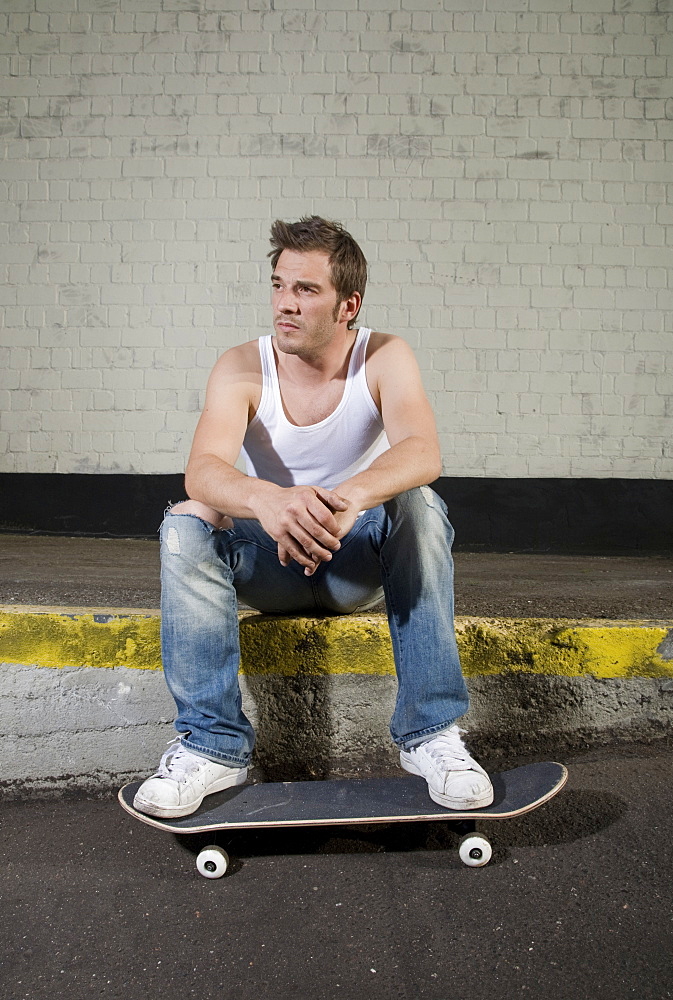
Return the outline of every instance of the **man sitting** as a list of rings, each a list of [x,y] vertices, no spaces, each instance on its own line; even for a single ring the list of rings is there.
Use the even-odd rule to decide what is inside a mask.
[[[177,739],[163,756],[158,772],[141,785],[134,802],[139,811],[165,818],[195,812],[204,796],[245,781],[255,734],[241,707],[237,597],[261,612],[283,614],[344,614],[369,609],[385,597],[398,681],[397,700],[390,727],[404,770],[426,777],[433,801],[456,810],[490,805],[494,792],[485,770],[466,752],[456,720],[468,709],[468,695],[460,665],[453,622],[453,533],[443,501],[427,486],[442,472],[434,420],[411,348],[399,337],[354,327],[365,289],[368,265],[356,241],[339,225],[314,216],[292,224],[276,221],[271,228],[273,334],[226,351],[212,370],[186,473],[188,500],[169,509],[162,525],[162,654],[166,681],[177,705]],[[247,475],[234,468],[241,450],[247,462]]]

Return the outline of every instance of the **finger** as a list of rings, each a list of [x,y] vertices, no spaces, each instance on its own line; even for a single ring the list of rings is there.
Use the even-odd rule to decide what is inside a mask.
[[[312,556],[307,552],[297,549],[296,552],[296,561],[300,562],[307,570],[312,567],[312,571],[315,571],[323,560]],[[278,559],[282,566],[286,567],[292,562],[294,557],[288,549],[279,542],[277,547],[278,555]]]
[[[312,576],[320,566],[324,560],[322,560],[316,557],[313,557],[311,564],[304,568],[304,574],[307,576]]]
[[[325,550],[337,551],[340,547],[338,536],[339,526],[330,514],[330,523],[325,525],[318,521],[310,510],[298,517],[298,524],[312,540],[307,543],[305,539],[299,538],[308,552],[322,555]]]
[[[317,497],[323,501],[321,502],[328,504],[332,510],[344,511],[348,509],[351,504],[335,492],[318,487],[316,490]]]
[[[310,553],[314,553],[323,557],[325,549],[338,549],[340,545],[337,535],[339,526],[333,515],[323,503],[314,497],[306,503],[294,503],[288,506],[285,517],[280,522],[286,533],[290,534]]]
[[[285,555],[289,557],[288,562],[293,559],[306,568],[313,566],[315,569],[323,561],[330,561],[333,555],[329,550],[318,546],[310,534],[302,532],[295,524],[292,535],[288,533],[282,536],[278,543],[279,549],[283,549]]]

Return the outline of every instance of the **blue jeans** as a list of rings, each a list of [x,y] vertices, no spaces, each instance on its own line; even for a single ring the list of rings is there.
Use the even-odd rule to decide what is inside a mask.
[[[324,563],[309,578],[295,561],[285,568],[278,561],[276,544],[256,520],[236,519],[233,528],[219,530],[193,514],[167,514],[161,527],[162,584],[162,656],[166,680],[177,707],[176,728],[187,748],[234,767],[247,765],[254,745],[254,732],[242,709],[238,675],[240,658],[237,597],[260,612],[276,614],[345,614],[369,609],[385,597],[399,689],[389,731],[396,745],[407,749],[424,738],[451,726],[468,709],[468,695],[460,665],[454,630],[452,532],[444,503],[429,487],[419,487],[361,514],[330,562]]]

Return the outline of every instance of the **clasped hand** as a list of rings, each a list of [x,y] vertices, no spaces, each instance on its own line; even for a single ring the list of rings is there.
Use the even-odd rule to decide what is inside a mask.
[[[264,509],[258,516],[261,524],[267,532],[278,544],[278,559],[284,567],[294,560],[304,567],[305,576],[313,575],[320,563],[331,560],[333,552],[340,548],[340,540],[353,526],[358,513],[353,504],[334,491],[312,486],[296,486],[278,489],[278,493],[265,498]]]

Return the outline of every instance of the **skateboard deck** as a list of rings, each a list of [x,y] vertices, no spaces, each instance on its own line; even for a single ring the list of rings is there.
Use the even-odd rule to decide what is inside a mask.
[[[460,856],[467,865],[476,866],[486,864],[491,855],[487,838],[475,833],[475,821],[479,819],[506,819],[521,815],[540,806],[559,792],[567,780],[567,770],[561,763],[546,762],[531,764],[491,775],[494,791],[494,802],[488,807],[466,811],[451,810],[435,804],[429,797],[426,781],[416,776],[265,783],[237,786],[206,797],[197,811],[186,817],[162,819],[144,814],[133,807],[133,799],[141,782],[136,781],[123,787],[118,795],[121,806],[135,818],[150,826],[179,834],[250,828],[361,824],[424,821],[450,821],[466,835],[461,843]],[[219,877],[226,869],[228,858],[221,848],[214,846],[203,850],[197,860],[197,868],[207,877]]]

